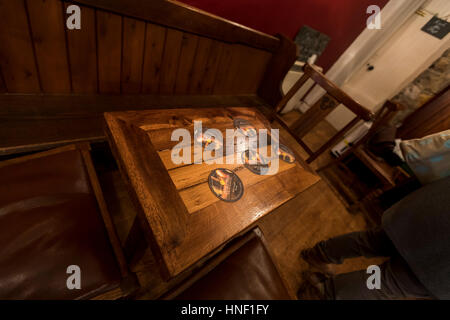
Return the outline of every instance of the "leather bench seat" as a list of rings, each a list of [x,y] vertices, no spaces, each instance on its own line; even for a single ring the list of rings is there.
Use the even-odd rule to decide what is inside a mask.
[[[265,246],[259,237],[255,236],[234,252],[211,271],[204,276],[176,297],[177,300],[287,300],[291,299],[287,290]]]
[[[113,250],[82,158],[81,151],[75,149],[6,165],[0,168],[0,299],[72,299],[89,298],[116,287],[120,284],[121,276]],[[67,278],[71,275],[66,273],[69,265],[78,265],[81,270],[81,289],[69,290],[66,285]]]

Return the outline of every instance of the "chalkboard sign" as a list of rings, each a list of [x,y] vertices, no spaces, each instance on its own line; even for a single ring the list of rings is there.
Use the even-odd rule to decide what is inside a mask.
[[[434,16],[421,30],[439,39],[443,39],[450,31],[450,23],[445,20],[441,19],[436,16]]]
[[[308,26],[303,26],[298,33],[294,41],[301,47],[300,54],[298,60],[305,62],[314,54],[316,54],[318,58],[323,52],[327,46],[330,40],[330,37]]]

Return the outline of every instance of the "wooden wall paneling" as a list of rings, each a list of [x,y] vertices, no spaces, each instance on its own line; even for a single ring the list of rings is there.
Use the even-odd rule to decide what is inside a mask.
[[[165,45],[166,33],[166,28],[149,23],[146,24],[146,31],[145,52],[143,70],[143,85],[142,89],[143,93],[150,93],[154,94],[158,93],[163,55]]]
[[[125,17],[123,19],[123,36],[122,59],[121,91],[124,93],[141,93],[142,81],[143,63],[145,40],[145,22]]]
[[[237,68],[238,72],[235,74],[235,78],[232,83],[233,92],[238,93],[252,93],[256,92],[263,75],[268,62],[269,61],[270,53],[261,50],[248,47],[241,45],[237,45],[235,49],[239,51],[238,67]]]
[[[224,44],[224,46],[220,56],[219,62],[219,66],[214,86],[213,93],[219,94],[226,93],[231,93],[233,84],[234,76],[239,64],[239,54],[238,50],[235,50],[235,46],[230,44]]]
[[[0,93],[4,93],[8,91],[7,90],[4,82],[3,73],[0,67]]]
[[[252,48],[246,46],[246,50],[248,55],[248,62],[246,65],[246,70],[244,70],[248,75],[244,78],[243,89],[244,87],[246,92],[256,93],[265,73],[266,69],[271,58],[272,54],[266,51]]]
[[[207,65],[207,61],[211,51],[212,50],[213,40],[203,37],[199,37],[197,51],[193,64],[192,69],[192,75],[191,80],[189,84],[189,93],[200,93],[203,82],[206,69]]]
[[[39,78],[35,62],[34,53],[30,35],[26,9],[23,1],[0,0],[0,65],[2,70],[4,82],[9,92],[35,93],[40,91]]]
[[[65,15],[63,16],[64,7],[62,2],[58,0],[27,0],[27,4],[32,34],[38,66],[40,73],[40,78],[43,91],[47,93],[67,93],[71,91],[70,74],[67,53],[65,30]]]
[[[121,71],[122,37],[122,17],[118,15],[107,12],[96,10],[97,38],[98,64],[98,77],[99,93],[120,93]]]
[[[76,2],[99,8],[140,19],[203,36],[227,42],[245,44],[257,48],[265,49],[271,52],[276,51],[279,45],[279,40],[275,37],[252,29],[234,22],[219,17],[176,1],[154,0],[129,0],[125,1],[121,0],[73,0]]]
[[[176,30],[172,29],[168,29],[167,32],[162,64],[161,70],[159,92],[162,94],[172,94],[174,91],[178,67],[181,48],[183,35],[183,32]]]
[[[188,33],[184,33],[182,38],[182,42],[177,75],[175,85],[175,94],[184,94],[188,93],[189,89],[189,85],[191,80],[194,61],[196,54],[199,38],[198,36]]]
[[[212,43],[210,52],[208,58],[206,62],[206,67],[204,71],[200,87],[199,93],[210,94],[214,91],[213,90],[220,62],[220,57],[223,51],[224,43],[214,40]]]
[[[74,93],[97,93],[97,60],[96,37],[95,14],[95,10],[87,7],[81,7],[81,29],[74,29],[72,30],[66,29],[68,50],[69,50],[69,57],[72,82],[72,89]],[[69,3],[65,3],[65,9],[71,4]]]
[[[233,75],[231,75],[233,80],[231,80],[231,89],[233,92],[237,92],[241,93],[250,91],[248,89],[249,83],[251,79],[251,68],[253,56],[252,58],[249,48],[242,45],[235,45],[235,51],[236,51],[235,55],[237,55],[237,60],[235,69],[237,72]]]
[[[283,96],[281,89],[281,84],[290,68],[291,68],[297,59],[298,53],[297,45],[290,39],[284,36],[279,35],[280,42],[277,50],[272,55],[265,72],[261,83],[258,89],[258,95],[266,101],[271,106],[275,107],[282,98]]]

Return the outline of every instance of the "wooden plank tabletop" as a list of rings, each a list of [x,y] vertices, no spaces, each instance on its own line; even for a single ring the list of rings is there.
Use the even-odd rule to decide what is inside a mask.
[[[208,164],[204,162],[200,164],[174,164],[171,159],[171,150],[179,141],[171,141],[171,135],[174,129],[184,128],[193,133],[194,121],[202,121],[203,127],[214,128],[222,131],[224,138],[226,129],[234,129],[233,120],[237,118],[249,120],[256,129],[270,129],[270,124],[256,108],[231,108],[167,109],[105,113],[105,117],[108,137],[122,173],[129,185],[138,207],[140,216],[148,227],[145,231],[155,254],[160,261],[164,272],[169,277],[173,277],[189,267],[240,233],[266,214],[288,201],[317,182],[320,178],[310,170],[297,154],[295,163],[289,163],[279,160],[279,171],[273,175],[256,175],[240,164]],[[208,177],[211,171],[218,168],[229,169],[238,175],[242,182],[244,191],[242,196],[237,202],[226,202],[219,199],[212,193],[208,184]],[[241,157],[241,151],[228,157]]]

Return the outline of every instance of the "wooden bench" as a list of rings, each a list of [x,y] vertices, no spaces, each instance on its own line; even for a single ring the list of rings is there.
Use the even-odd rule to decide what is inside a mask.
[[[114,111],[151,109],[157,107],[261,107],[274,106],[281,98],[280,83],[297,57],[296,45],[284,36],[271,36],[174,1],[147,0],[12,1],[0,0],[0,68],[0,155],[39,150],[80,141],[96,141],[106,139],[102,127],[103,112]],[[72,3],[81,7],[81,30],[70,30],[65,27],[65,7]]]

